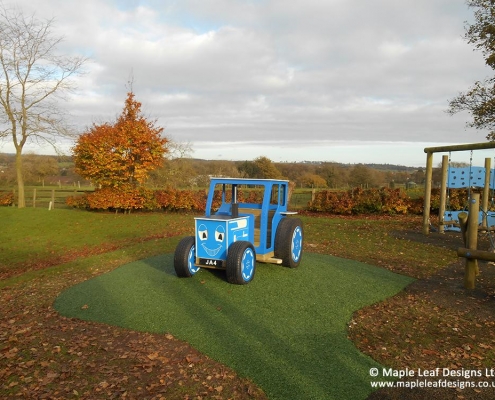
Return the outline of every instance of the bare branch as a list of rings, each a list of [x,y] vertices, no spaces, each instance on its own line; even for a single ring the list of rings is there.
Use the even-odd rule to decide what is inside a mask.
[[[487,140],[494,140],[495,136],[494,129],[495,131],[495,77],[481,81],[476,82],[471,88],[449,101],[449,106],[447,113],[452,115],[464,111],[468,111],[474,119],[470,122],[465,125],[479,129],[488,129],[492,131],[487,135]],[[469,7],[474,9],[475,23],[466,26],[465,38],[469,44],[473,44],[476,50],[480,50],[483,54],[487,65],[495,69],[495,4],[493,0],[468,0],[467,3]]]
[[[168,153],[166,155],[168,159],[181,159],[190,157],[191,153],[193,152],[191,142],[178,142],[170,139],[167,144]]]
[[[14,139],[19,144],[24,144],[36,136],[37,140],[46,136],[65,136],[69,133],[63,117],[56,100],[64,93],[73,89],[72,77],[80,73],[86,59],[82,57],[62,56],[56,53],[56,48],[63,38],[52,37],[51,31],[53,20],[39,21],[33,16],[27,19],[21,12],[3,7],[0,11],[0,62],[1,66],[0,81],[0,105],[4,112],[0,114],[0,121],[8,124],[13,135],[20,136]],[[0,137],[5,137],[5,130],[1,130]],[[54,143],[52,139],[46,141]]]
[[[40,21],[33,16],[27,17],[16,8],[7,8],[0,0],[0,140],[5,140],[10,137],[16,149],[16,162],[19,197],[23,194],[23,186],[21,153],[27,142],[46,143],[56,149],[56,138],[62,136],[72,136],[70,129],[65,121],[65,117],[57,101],[63,94],[73,89],[73,82],[71,78],[81,73],[86,58],[61,55],[56,50],[62,39],[52,35],[53,20]],[[21,208],[21,199],[18,204]]]

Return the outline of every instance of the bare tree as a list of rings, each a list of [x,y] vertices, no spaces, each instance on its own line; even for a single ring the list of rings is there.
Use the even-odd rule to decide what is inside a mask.
[[[11,140],[15,148],[15,164],[19,198],[18,203],[19,208],[25,207],[24,190],[24,183],[22,171],[22,151],[27,142],[50,144],[56,150],[56,139],[65,136],[72,136],[58,102],[62,95],[73,89],[73,81],[70,79],[79,73],[85,61],[84,57],[59,55],[56,50],[62,39],[52,35],[53,19],[42,21],[33,16],[27,17],[19,9],[8,8],[0,1],[0,139]]]
[[[473,127],[477,129],[491,129],[486,138],[490,141],[495,141],[495,77],[492,76],[481,81],[474,82],[474,85],[465,92],[458,93],[458,96],[449,101],[449,108],[447,112],[452,115],[462,111],[467,111],[471,114],[473,118],[472,122],[468,122],[466,126]],[[466,26],[465,38],[469,44],[473,44],[476,50],[480,50],[485,58],[485,62],[490,68],[495,69],[495,5],[493,0],[467,0],[466,2],[469,7],[474,9],[474,23]]]
[[[193,152],[192,148],[192,144],[189,142],[180,142],[174,141],[170,139],[167,144],[167,149],[168,151],[166,155],[167,159],[182,159],[189,158],[192,152]]]

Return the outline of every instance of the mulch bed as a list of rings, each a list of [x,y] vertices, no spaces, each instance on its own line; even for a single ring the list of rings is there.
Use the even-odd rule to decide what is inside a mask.
[[[472,290],[464,289],[464,258],[459,260],[426,279],[417,280],[395,297],[379,304],[357,312],[349,329],[350,337],[362,351],[382,363],[395,369],[424,369],[447,368],[451,370],[483,370],[493,367],[495,344],[495,266],[483,261],[479,262],[480,275],[476,279],[476,288]],[[495,388],[443,388],[400,388],[380,389],[370,395],[369,400],[382,399],[491,399],[495,398]],[[458,247],[464,247],[460,233],[450,232],[443,234],[433,232],[426,236],[420,232],[411,230],[392,232],[397,238],[425,243],[450,249],[455,252]],[[490,237],[480,234],[478,249],[490,249]],[[476,379],[450,378],[454,380],[465,380],[476,381]],[[423,337],[434,337],[434,341],[426,341]],[[481,380],[495,382],[495,378]]]
[[[495,264],[479,260],[480,275],[477,276],[475,289],[469,290],[464,289],[464,274],[465,258],[459,258],[457,262],[450,265],[427,279],[418,280],[408,287],[409,293],[426,293],[440,305],[450,306],[454,304],[466,311],[475,312],[479,315],[495,318]],[[391,233],[396,237],[446,248],[456,251],[460,247],[465,247],[459,232],[446,232],[442,234],[433,231],[428,236],[416,231],[398,231]],[[491,245],[489,235],[479,234],[478,249],[488,250]],[[495,240],[495,233],[492,239]]]
[[[53,301],[61,290],[78,282],[81,277],[69,275],[31,281],[27,284],[4,288],[0,292],[0,398],[47,399],[208,399],[266,399],[265,394],[250,381],[237,375],[234,371],[196,351],[187,344],[167,334],[152,334],[133,331],[111,326],[62,317],[52,307]]]

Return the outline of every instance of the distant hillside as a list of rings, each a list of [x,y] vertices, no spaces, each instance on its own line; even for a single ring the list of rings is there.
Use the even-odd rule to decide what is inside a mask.
[[[401,165],[385,164],[363,164],[370,168],[376,169],[377,170],[395,172],[410,172],[418,170],[418,168],[416,167],[410,167]]]
[[[373,163],[369,164],[363,163],[342,163],[330,161],[303,161],[299,162],[273,162],[276,164],[308,164],[313,165],[330,164],[346,168],[347,167],[352,167],[357,164],[361,164],[367,167],[377,170],[387,172],[412,172],[419,169],[416,167],[410,167],[402,165],[386,164],[379,164]],[[9,164],[14,162],[15,153],[0,153],[0,164]],[[69,155],[60,156],[52,155],[37,155],[40,157],[56,157],[59,162],[71,162],[73,158]],[[199,163],[223,162],[226,160],[213,160],[190,158],[190,160]],[[241,161],[234,161],[234,163],[239,162],[243,162]]]

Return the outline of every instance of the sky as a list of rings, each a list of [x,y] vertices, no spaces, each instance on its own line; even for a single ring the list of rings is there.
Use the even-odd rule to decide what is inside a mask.
[[[465,127],[472,117],[466,112],[451,116],[446,113],[448,101],[477,81],[493,75],[493,71],[485,66],[482,54],[466,42],[464,36],[466,24],[473,21],[473,10],[468,8],[464,0],[110,0],[0,0],[40,19],[54,19],[53,34],[65,37],[57,50],[62,54],[87,56],[83,75],[74,79],[78,89],[63,104],[80,134],[94,123],[113,122],[123,108],[127,92],[132,88],[144,114],[165,129],[164,134],[174,141],[191,145],[193,158],[225,160],[251,160],[264,155],[274,161],[332,161],[346,163],[378,163],[425,166],[425,147],[486,141],[487,132]],[[470,153],[455,153],[456,161],[469,162]],[[13,150],[5,142],[0,148],[4,153]],[[73,143],[62,143],[68,153]],[[31,147],[39,154],[50,150]]]

